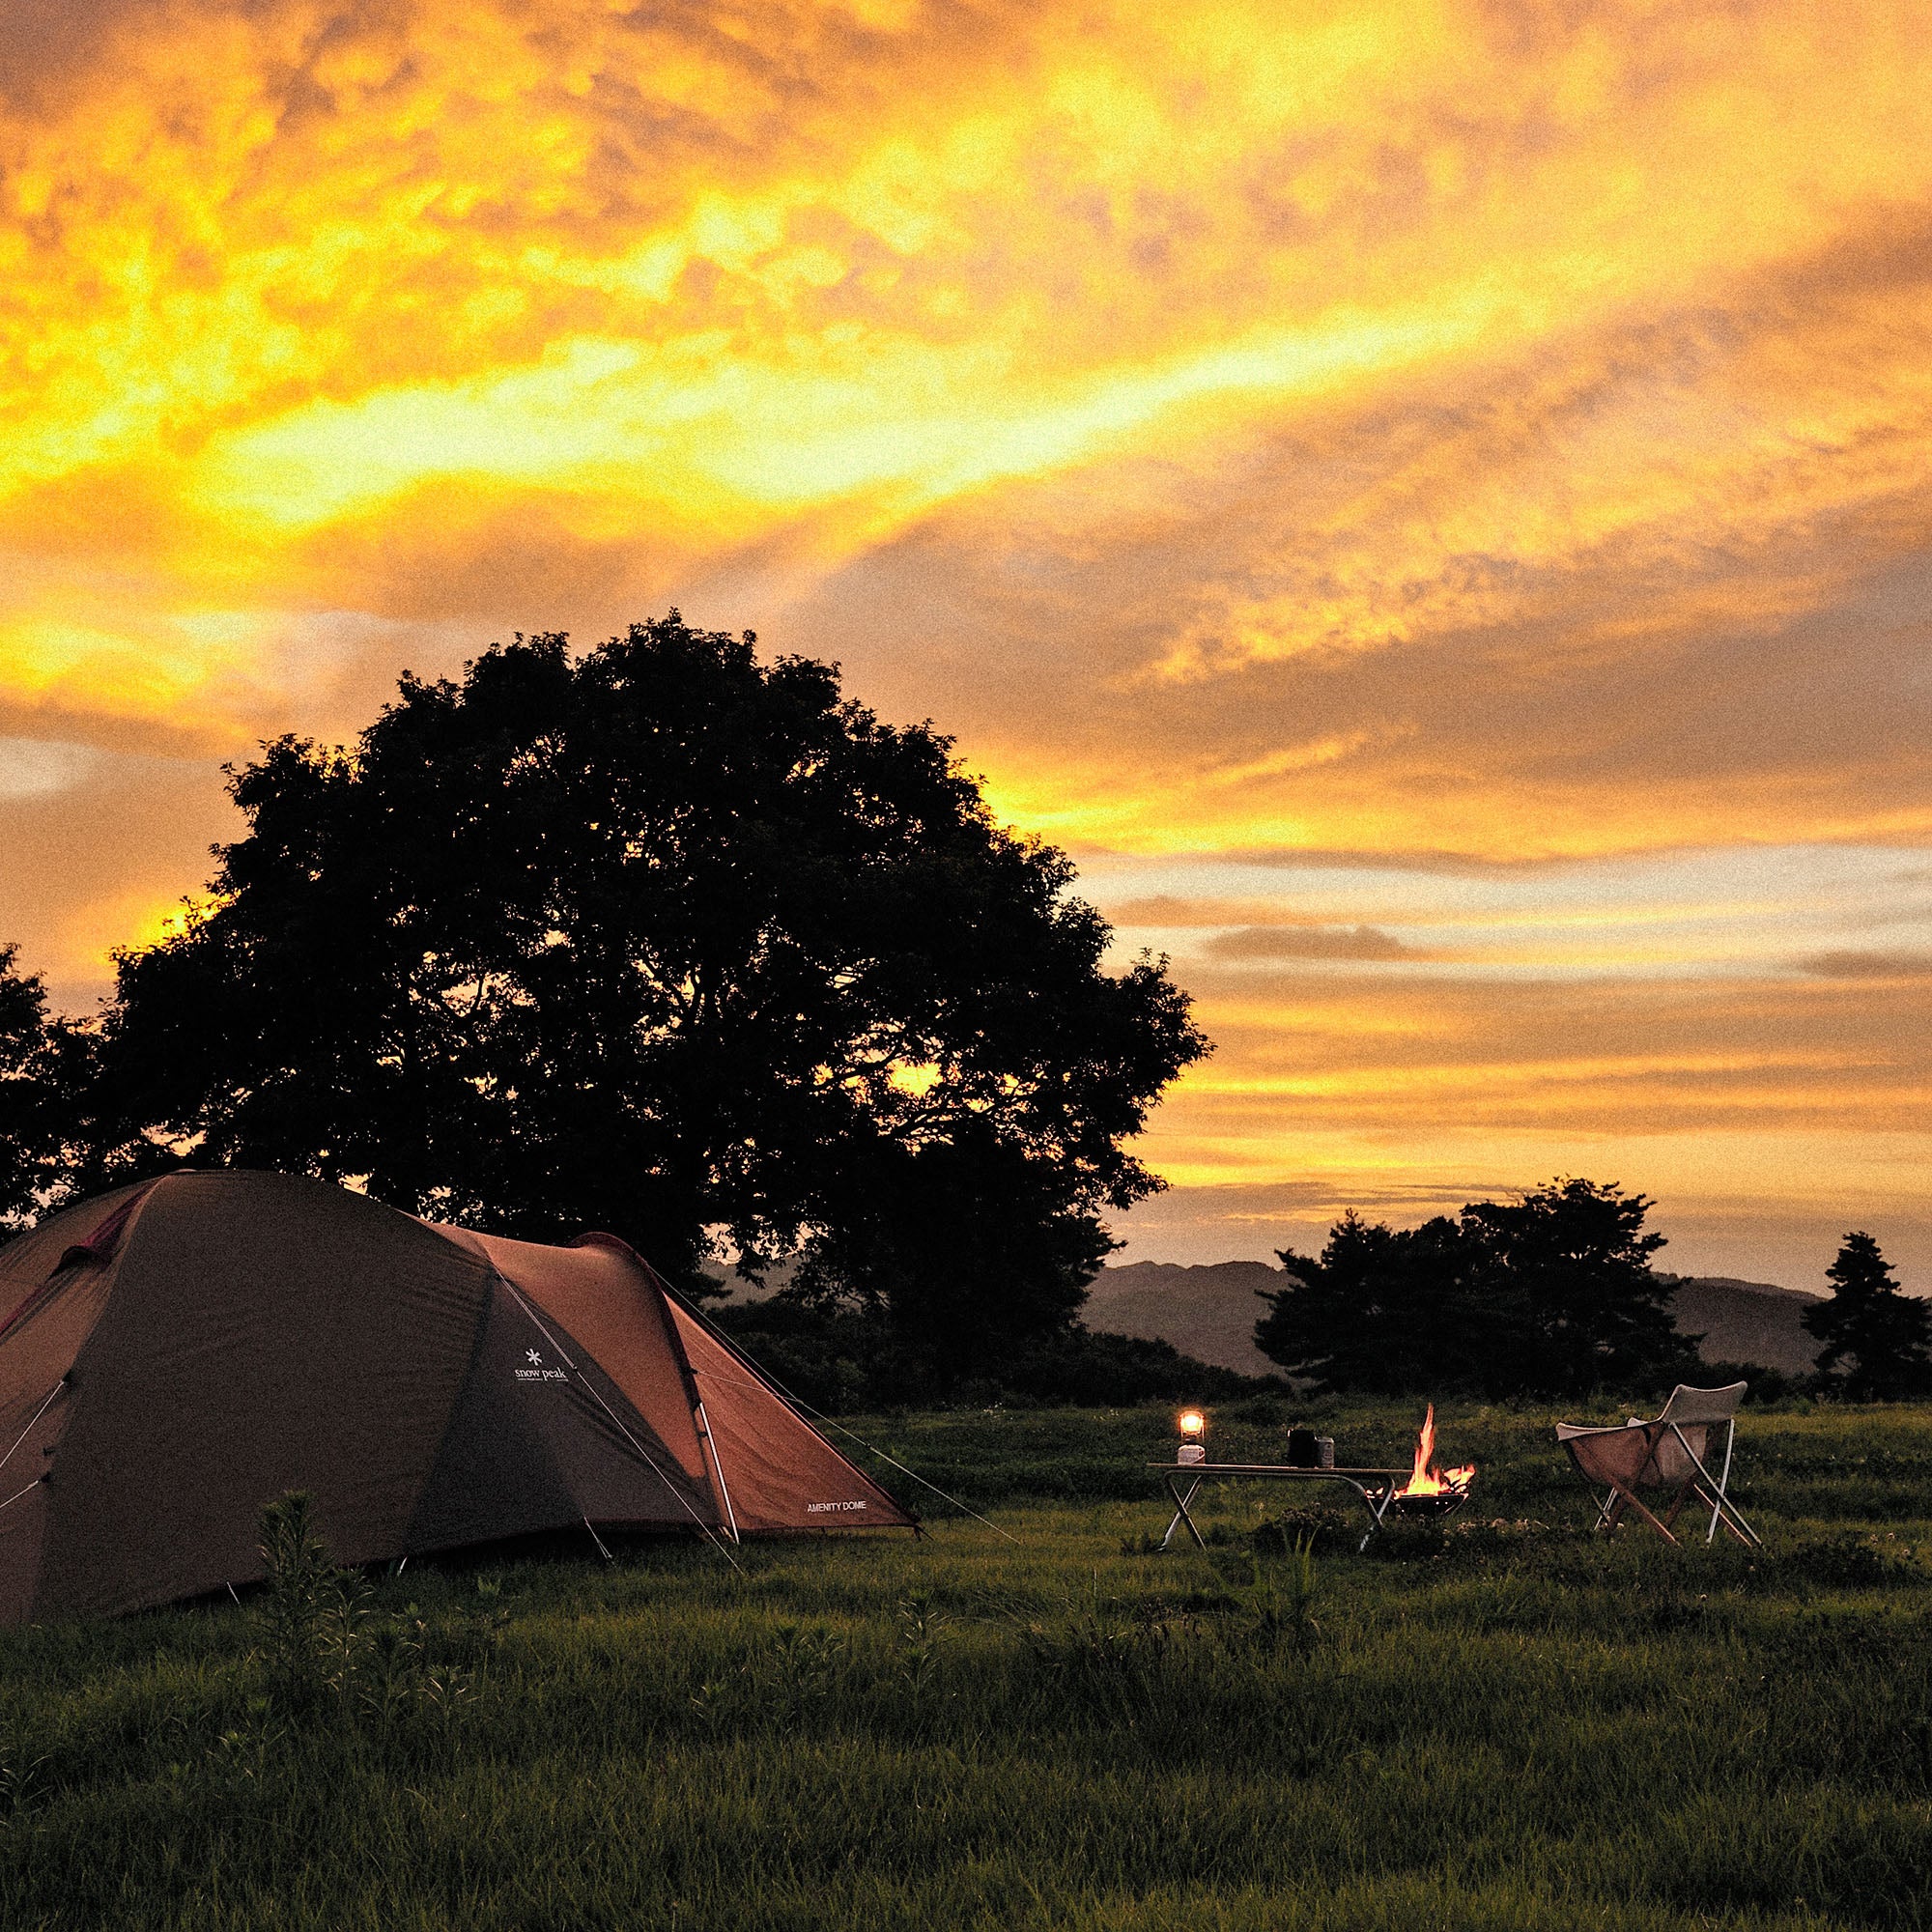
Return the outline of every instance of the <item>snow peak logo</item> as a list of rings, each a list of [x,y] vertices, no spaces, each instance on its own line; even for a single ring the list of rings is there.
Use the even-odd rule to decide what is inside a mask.
[[[519,1367],[514,1371],[515,1380],[526,1383],[566,1380],[566,1374],[562,1368],[546,1368],[541,1351],[531,1349],[526,1351],[526,1366]]]
[[[869,1505],[864,1500],[848,1501],[834,1501],[809,1502],[806,1507],[808,1514],[866,1511]]]

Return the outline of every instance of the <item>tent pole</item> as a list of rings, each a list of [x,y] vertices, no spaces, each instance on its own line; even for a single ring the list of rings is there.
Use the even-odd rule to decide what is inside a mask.
[[[703,1401],[700,1396],[696,1403],[695,1412],[708,1449],[724,1504],[733,1543],[741,1543],[742,1539],[736,1520],[727,1482],[724,1476]]]
[[[803,1400],[753,1360],[697,1304],[663,1281],[641,1257],[634,1257],[658,1287],[721,1345],[728,1356],[746,1367],[753,1378],[742,1385],[773,1391],[803,1415],[837,1431],[1008,1541],[1017,1544],[1021,1541],[915,1471]],[[910,1524],[918,1539],[923,1532],[916,1517]]]
[[[742,1571],[729,1550],[668,1478],[606,1400],[591,1378],[578,1366],[540,1319],[513,1281],[493,1267],[493,1273],[556,1352],[559,1358],[577,1375],[581,1382],[675,1500],[679,1502],[703,1533],[734,1570]],[[596,1535],[585,1516],[584,1522],[595,1541]]]
[[[692,1416],[703,1449],[708,1449],[715,1498],[721,1505],[732,1543],[743,1544],[731,1499],[696,1376],[668,1304],[669,1288],[644,1259],[624,1242],[624,1252],[644,1276],[647,1286],[656,1292],[649,1298],[671,1353],[678,1366]]]
[[[728,1490],[694,1371],[668,1302],[673,1293],[657,1272],[623,1237],[597,1233],[579,1236],[575,1246],[594,1245],[616,1249],[637,1268],[654,1293],[646,1297],[659,1322],[668,1347],[678,1367],[700,1450],[700,1473],[704,1464],[704,1452],[708,1448],[715,1502],[720,1506],[732,1543],[743,1544]]]

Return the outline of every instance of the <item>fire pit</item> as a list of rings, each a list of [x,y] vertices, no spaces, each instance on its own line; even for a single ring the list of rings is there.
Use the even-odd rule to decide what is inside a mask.
[[[1420,1431],[1412,1470],[1406,1484],[1393,1494],[1392,1507],[1404,1517],[1442,1517],[1452,1512],[1467,1500],[1475,1470],[1474,1464],[1458,1466],[1440,1472],[1435,1465],[1435,1434],[1432,1402]]]

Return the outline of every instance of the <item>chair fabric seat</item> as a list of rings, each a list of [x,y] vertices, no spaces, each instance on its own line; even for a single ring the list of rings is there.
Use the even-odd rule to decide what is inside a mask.
[[[1704,1462],[1708,1447],[1709,1425],[1692,1425],[1682,1430],[1682,1441],[1675,1431],[1655,1432],[1651,1424],[1635,1422],[1619,1427],[1593,1428],[1558,1423],[1557,1435],[1584,1473],[1597,1482],[1619,1482],[1634,1487],[1684,1484],[1696,1474],[1691,1458]]]
[[[1707,1542],[1720,1524],[1741,1541],[1754,1546],[1759,1540],[1727,1494],[1736,1412],[1747,1386],[1740,1381],[1718,1390],[1679,1386],[1655,1419],[1628,1418],[1624,1424],[1600,1426],[1557,1423],[1555,1434],[1583,1481],[1607,1492],[1598,1498],[1598,1528],[1613,1530],[1629,1509],[1670,1543],[1678,1541],[1671,1528],[1689,1497],[1694,1494],[1712,1510]],[[1644,1505],[1636,1492],[1644,1488],[1673,1492],[1658,1506],[1666,1513],[1661,1518]],[[1721,1431],[1721,1466],[1712,1470],[1712,1431]]]

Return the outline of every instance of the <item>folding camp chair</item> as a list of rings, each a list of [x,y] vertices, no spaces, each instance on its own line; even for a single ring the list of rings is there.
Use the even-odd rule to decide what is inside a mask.
[[[1627,1510],[1633,1510],[1667,1542],[1678,1543],[1671,1527],[1691,1495],[1712,1511],[1706,1543],[1712,1541],[1719,1523],[1748,1547],[1762,1543],[1726,1494],[1735,1435],[1735,1413],[1748,1384],[1741,1381],[1718,1390],[1678,1385],[1656,1419],[1631,1419],[1623,1426],[1596,1427],[1557,1423],[1556,1434],[1598,1503],[1597,1529],[1613,1529]],[[1638,1488],[1674,1489],[1667,1512],[1661,1520],[1636,1495]],[[1722,1465],[1715,1476],[1707,1465],[1712,1430],[1723,1429]]]

